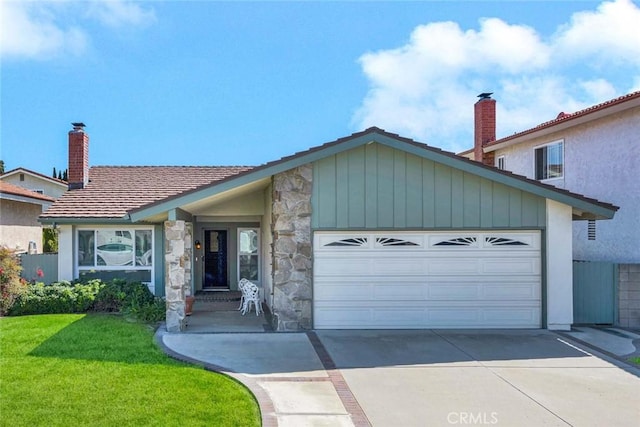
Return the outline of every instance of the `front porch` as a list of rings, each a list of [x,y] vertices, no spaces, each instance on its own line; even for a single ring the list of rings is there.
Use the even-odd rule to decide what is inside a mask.
[[[240,292],[218,292],[214,293],[197,294],[192,314],[186,317],[184,333],[239,333],[271,332],[271,314],[263,303],[263,310],[257,317],[254,309],[243,316],[238,309],[240,302]]]

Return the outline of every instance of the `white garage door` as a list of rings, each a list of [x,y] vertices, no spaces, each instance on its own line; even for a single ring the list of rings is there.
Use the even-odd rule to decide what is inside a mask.
[[[541,272],[539,231],[518,232],[416,232],[338,233],[316,232],[314,236],[314,326],[319,329],[388,328],[541,328]]]

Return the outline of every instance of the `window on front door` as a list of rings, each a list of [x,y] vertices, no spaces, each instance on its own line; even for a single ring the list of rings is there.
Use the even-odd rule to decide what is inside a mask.
[[[562,178],[564,173],[564,162],[563,141],[553,143],[534,149],[535,157],[535,178],[538,180],[542,180],[558,178]]]
[[[259,228],[238,228],[238,280],[245,278],[253,282],[260,282],[259,267]]]

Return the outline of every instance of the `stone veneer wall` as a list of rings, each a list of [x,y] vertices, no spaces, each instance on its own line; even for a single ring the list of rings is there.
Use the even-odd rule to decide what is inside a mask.
[[[191,292],[191,275],[192,239],[193,227],[192,223],[181,221],[165,221],[165,289],[167,310],[166,315],[166,327],[168,332],[180,332],[186,327],[185,298]]]
[[[618,288],[618,297],[619,305],[618,309],[619,315],[619,326],[634,328],[640,328],[640,264],[620,264],[618,268],[619,273]]]
[[[275,175],[273,180],[272,230],[273,238],[273,314],[274,328],[279,331],[312,329],[312,262],[311,221],[312,165],[309,164]]]

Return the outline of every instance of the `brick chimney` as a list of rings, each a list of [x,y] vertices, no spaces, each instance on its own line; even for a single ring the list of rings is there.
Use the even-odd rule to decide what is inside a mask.
[[[474,130],[474,160],[493,166],[495,157],[493,152],[487,153],[483,153],[482,148],[489,142],[495,141],[496,137],[496,101],[491,98],[492,93],[483,93],[477,96],[481,99],[474,104],[474,115],[475,119]]]
[[[68,151],[69,155],[68,172],[68,190],[83,189],[89,183],[89,157],[88,153],[89,147],[89,136],[84,132],[85,123],[77,122],[79,123],[72,123],[73,129],[68,133],[69,139],[69,144]]]

